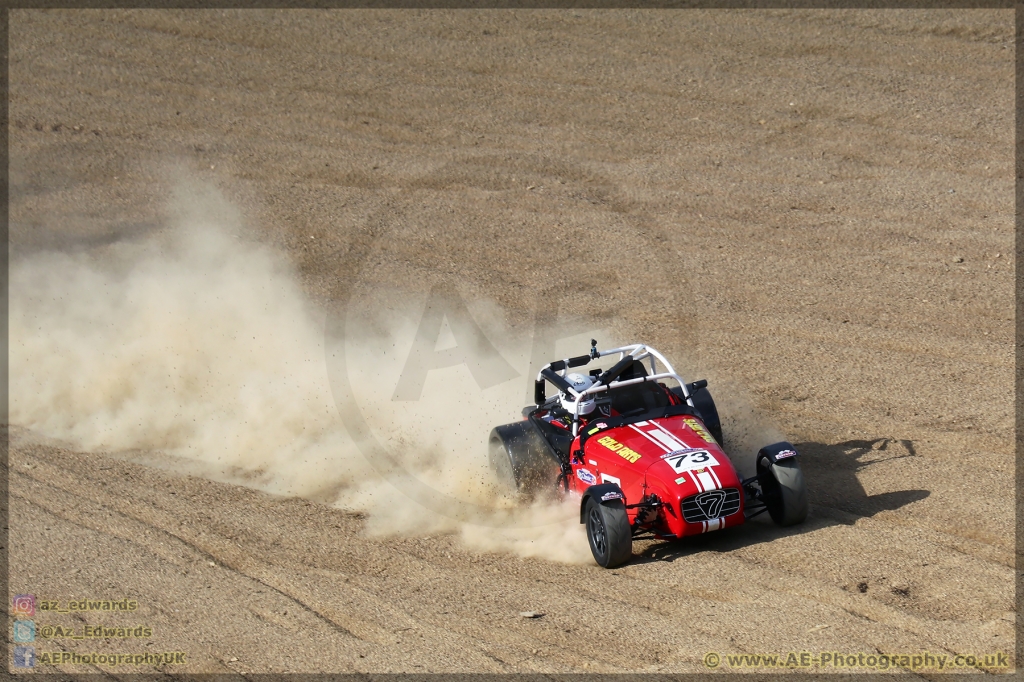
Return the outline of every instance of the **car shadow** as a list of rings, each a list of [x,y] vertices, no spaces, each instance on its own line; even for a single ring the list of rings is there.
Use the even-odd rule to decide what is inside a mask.
[[[898,459],[917,456],[913,442],[905,439],[878,438],[870,440],[852,440],[831,444],[812,442],[794,443],[798,452],[807,487],[810,510],[807,520],[799,525],[783,528],[774,525],[765,513],[736,528],[672,541],[639,541],[632,563],[644,563],[654,561],[670,561],[705,551],[724,552],[786,536],[800,534],[835,525],[851,525],[861,518],[870,517],[884,511],[891,511],[928,497],[931,491],[920,489],[911,489],[868,495],[858,478],[858,473],[867,468]]]

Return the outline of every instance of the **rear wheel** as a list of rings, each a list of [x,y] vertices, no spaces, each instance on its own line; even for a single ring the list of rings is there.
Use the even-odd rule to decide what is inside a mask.
[[[529,498],[543,492],[551,492],[560,472],[557,456],[534,425],[527,420],[497,427],[491,431],[488,446],[489,463],[499,483]]]
[[[496,478],[506,489],[513,490],[518,490],[519,486],[515,474],[510,454],[502,439],[498,436],[492,435],[489,441],[489,461]]]
[[[606,568],[612,568],[628,561],[632,555],[632,534],[625,507],[621,500],[615,500],[603,504],[591,497],[587,503],[585,514],[588,539],[594,557],[598,564]]]
[[[704,387],[693,393],[691,397],[697,410],[700,414],[701,418],[705,425],[719,444],[723,444],[723,433],[720,418],[714,401],[708,389]]]
[[[690,397],[697,412],[705,426],[719,444],[723,445],[723,433],[720,418],[714,401],[708,389],[705,387],[691,393]],[[684,400],[682,390],[679,386],[669,389],[682,400]]]
[[[761,457],[757,464],[759,485],[769,514],[777,525],[788,526],[800,523],[806,519],[808,511],[806,489],[801,469],[795,457],[771,464],[767,457]]]

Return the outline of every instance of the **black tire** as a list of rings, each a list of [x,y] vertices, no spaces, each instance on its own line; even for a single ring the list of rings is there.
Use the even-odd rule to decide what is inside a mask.
[[[789,526],[804,522],[808,513],[808,506],[806,490],[801,468],[796,458],[787,459],[771,464],[767,457],[760,457],[757,464],[758,480],[768,512],[774,522],[780,526]]]
[[[723,444],[723,433],[719,415],[714,401],[708,389],[704,387],[695,392],[691,395],[695,408],[700,414],[701,419],[706,427],[719,444]]]
[[[489,436],[488,453],[490,466],[499,482],[527,497],[532,497],[544,491],[549,492],[553,491],[560,472],[557,456],[543,437],[528,420],[494,428]]]
[[[519,486],[515,476],[511,456],[501,438],[492,432],[488,446],[488,451],[490,467],[499,483],[508,490],[518,490]]]
[[[612,568],[621,565],[632,557],[632,533],[625,507],[620,499],[602,503],[591,497],[587,502],[585,513],[587,536],[594,558],[601,567]]]
[[[698,414],[705,426],[719,444],[723,445],[723,434],[719,415],[714,401],[708,389],[704,387],[690,394],[690,397]],[[681,399],[683,398],[682,388],[676,387],[669,389]]]

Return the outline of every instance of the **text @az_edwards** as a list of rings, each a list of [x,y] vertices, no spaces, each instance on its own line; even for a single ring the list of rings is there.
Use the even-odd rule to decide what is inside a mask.
[[[148,638],[152,637],[153,631],[152,627],[144,625],[110,627],[103,625],[85,625],[80,628],[69,626],[43,624],[36,627],[40,639],[73,639]]]
[[[833,670],[869,669],[884,670],[900,668],[913,671],[924,670],[948,670],[972,668],[979,669],[1006,669],[1010,668],[1009,657],[1004,651],[981,655],[961,654],[934,654],[927,652],[908,654],[895,653],[889,654],[877,654],[803,651],[783,654],[721,654],[709,651],[703,658],[704,665],[711,670],[721,667],[736,669],[767,668],[799,669],[815,668]]]

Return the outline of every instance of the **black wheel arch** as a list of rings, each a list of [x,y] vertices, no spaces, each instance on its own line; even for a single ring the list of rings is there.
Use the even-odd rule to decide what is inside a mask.
[[[580,513],[580,524],[586,523],[586,509],[588,501],[592,498],[600,504],[614,504],[617,502],[625,505],[625,497],[621,489],[617,484],[611,483],[604,483],[590,486],[585,490],[581,500]],[[608,499],[603,498],[608,495]]]
[[[790,442],[782,441],[761,448],[757,455],[756,461],[760,467],[763,460],[767,460],[768,466],[774,465],[776,462],[798,457],[798,453],[795,447]]]
[[[785,441],[763,447],[759,450],[756,462],[757,478],[762,498],[773,521],[779,526],[790,526],[804,521],[808,513],[807,492],[797,453],[793,445]]]

